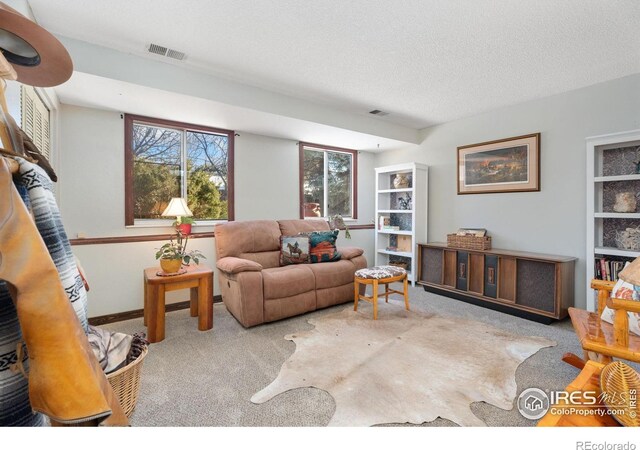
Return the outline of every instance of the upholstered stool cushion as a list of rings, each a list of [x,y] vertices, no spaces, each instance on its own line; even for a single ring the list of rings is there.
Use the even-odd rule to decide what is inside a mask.
[[[383,266],[376,266],[369,268],[364,268],[359,270],[355,272],[355,277],[359,278],[368,279],[382,279],[396,277],[406,274],[406,270],[400,267],[388,265]]]

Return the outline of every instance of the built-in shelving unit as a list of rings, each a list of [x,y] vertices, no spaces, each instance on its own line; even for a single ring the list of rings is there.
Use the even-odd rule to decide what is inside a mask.
[[[638,202],[638,207],[635,212],[617,212],[613,209],[617,194],[624,192],[640,193],[640,174],[635,172],[640,157],[640,130],[592,137],[586,139],[587,159],[587,219],[587,259],[586,270],[587,292],[591,292],[590,281],[597,276],[596,265],[602,259],[609,261],[623,261],[632,260],[640,255],[640,251],[630,249],[620,248],[616,240],[616,235],[626,229],[640,227],[640,198]],[[593,312],[596,308],[596,298],[590,294],[587,300],[587,308]]]
[[[415,163],[406,163],[391,166],[376,168],[376,192],[375,207],[376,211],[375,238],[376,251],[375,260],[375,265],[384,265],[393,262],[406,263],[409,281],[415,286],[417,269],[417,242],[426,242],[427,234],[428,170],[426,165]],[[397,177],[401,177],[408,181],[408,186],[393,184]],[[384,229],[381,220],[387,218],[388,225],[399,229]]]

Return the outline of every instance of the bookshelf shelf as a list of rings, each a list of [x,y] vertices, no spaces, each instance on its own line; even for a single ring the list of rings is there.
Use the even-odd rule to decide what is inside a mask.
[[[405,257],[410,258],[414,257],[412,252],[405,252],[393,251],[382,249],[378,249],[378,253],[387,255],[391,255]]]
[[[620,256],[634,258],[640,256],[640,252],[636,251],[620,249],[613,247],[597,247],[593,250],[595,255],[611,256]]]
[[[605,218],[626,219],[640,219],[640,213],[625,213],[605,212],[598,212],[594,213],[594,218]]]
[[[379,194],[393,193],[412,192],[413,189],[411,188],[402,188],[398,189],[383,189],[378,191]]]
[[[607,176],[595,177],[593,182],[599,183],[604,182],[608,182],[629,181],[640,180],[640,174],[633,174],[631,175],[627,175]]]

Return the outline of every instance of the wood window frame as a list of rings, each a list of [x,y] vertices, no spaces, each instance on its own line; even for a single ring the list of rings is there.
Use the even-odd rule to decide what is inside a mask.
[[[125,226],[131,226],[135,224],[134,209],[133,176],[133,126],[134,122],[142,122],[154,126],[176,128],[189,131],[196,131],[227,135],[228,139],[227,170],[227,200],[228,212],[227,221],[233,221],[235,205],[234,202],[234,143],[235,131],[187,123],[131,114],[124,114],[125,152]]]
[[[304,210],[304,189],[303,185],[304,179],[304,148],[312,148],[327,152],[333,152],[348,153],[352,155],[352,215],[349,219],[357,220],[358,216],[357,200],[358,196],[357,184],[358,178],[358,151],[350,149],[311,143],[307,142],[299,142],[299,213],[301,219],[305,219]]]

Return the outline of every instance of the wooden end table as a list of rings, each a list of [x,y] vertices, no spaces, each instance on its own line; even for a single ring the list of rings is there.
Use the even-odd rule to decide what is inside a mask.
[[[156,274],[162,269],[155,267],[144,269],[144,323],[147,327],[147,340],[152,343],[163,341],[165,337],[165,293],[171,291],[190,288],[190,311],[191,317],[198,317],[198,330],[203,331],[213,328],[213,270],[204,264],[187,266],[184,274],[169,276],[160,276]]]

